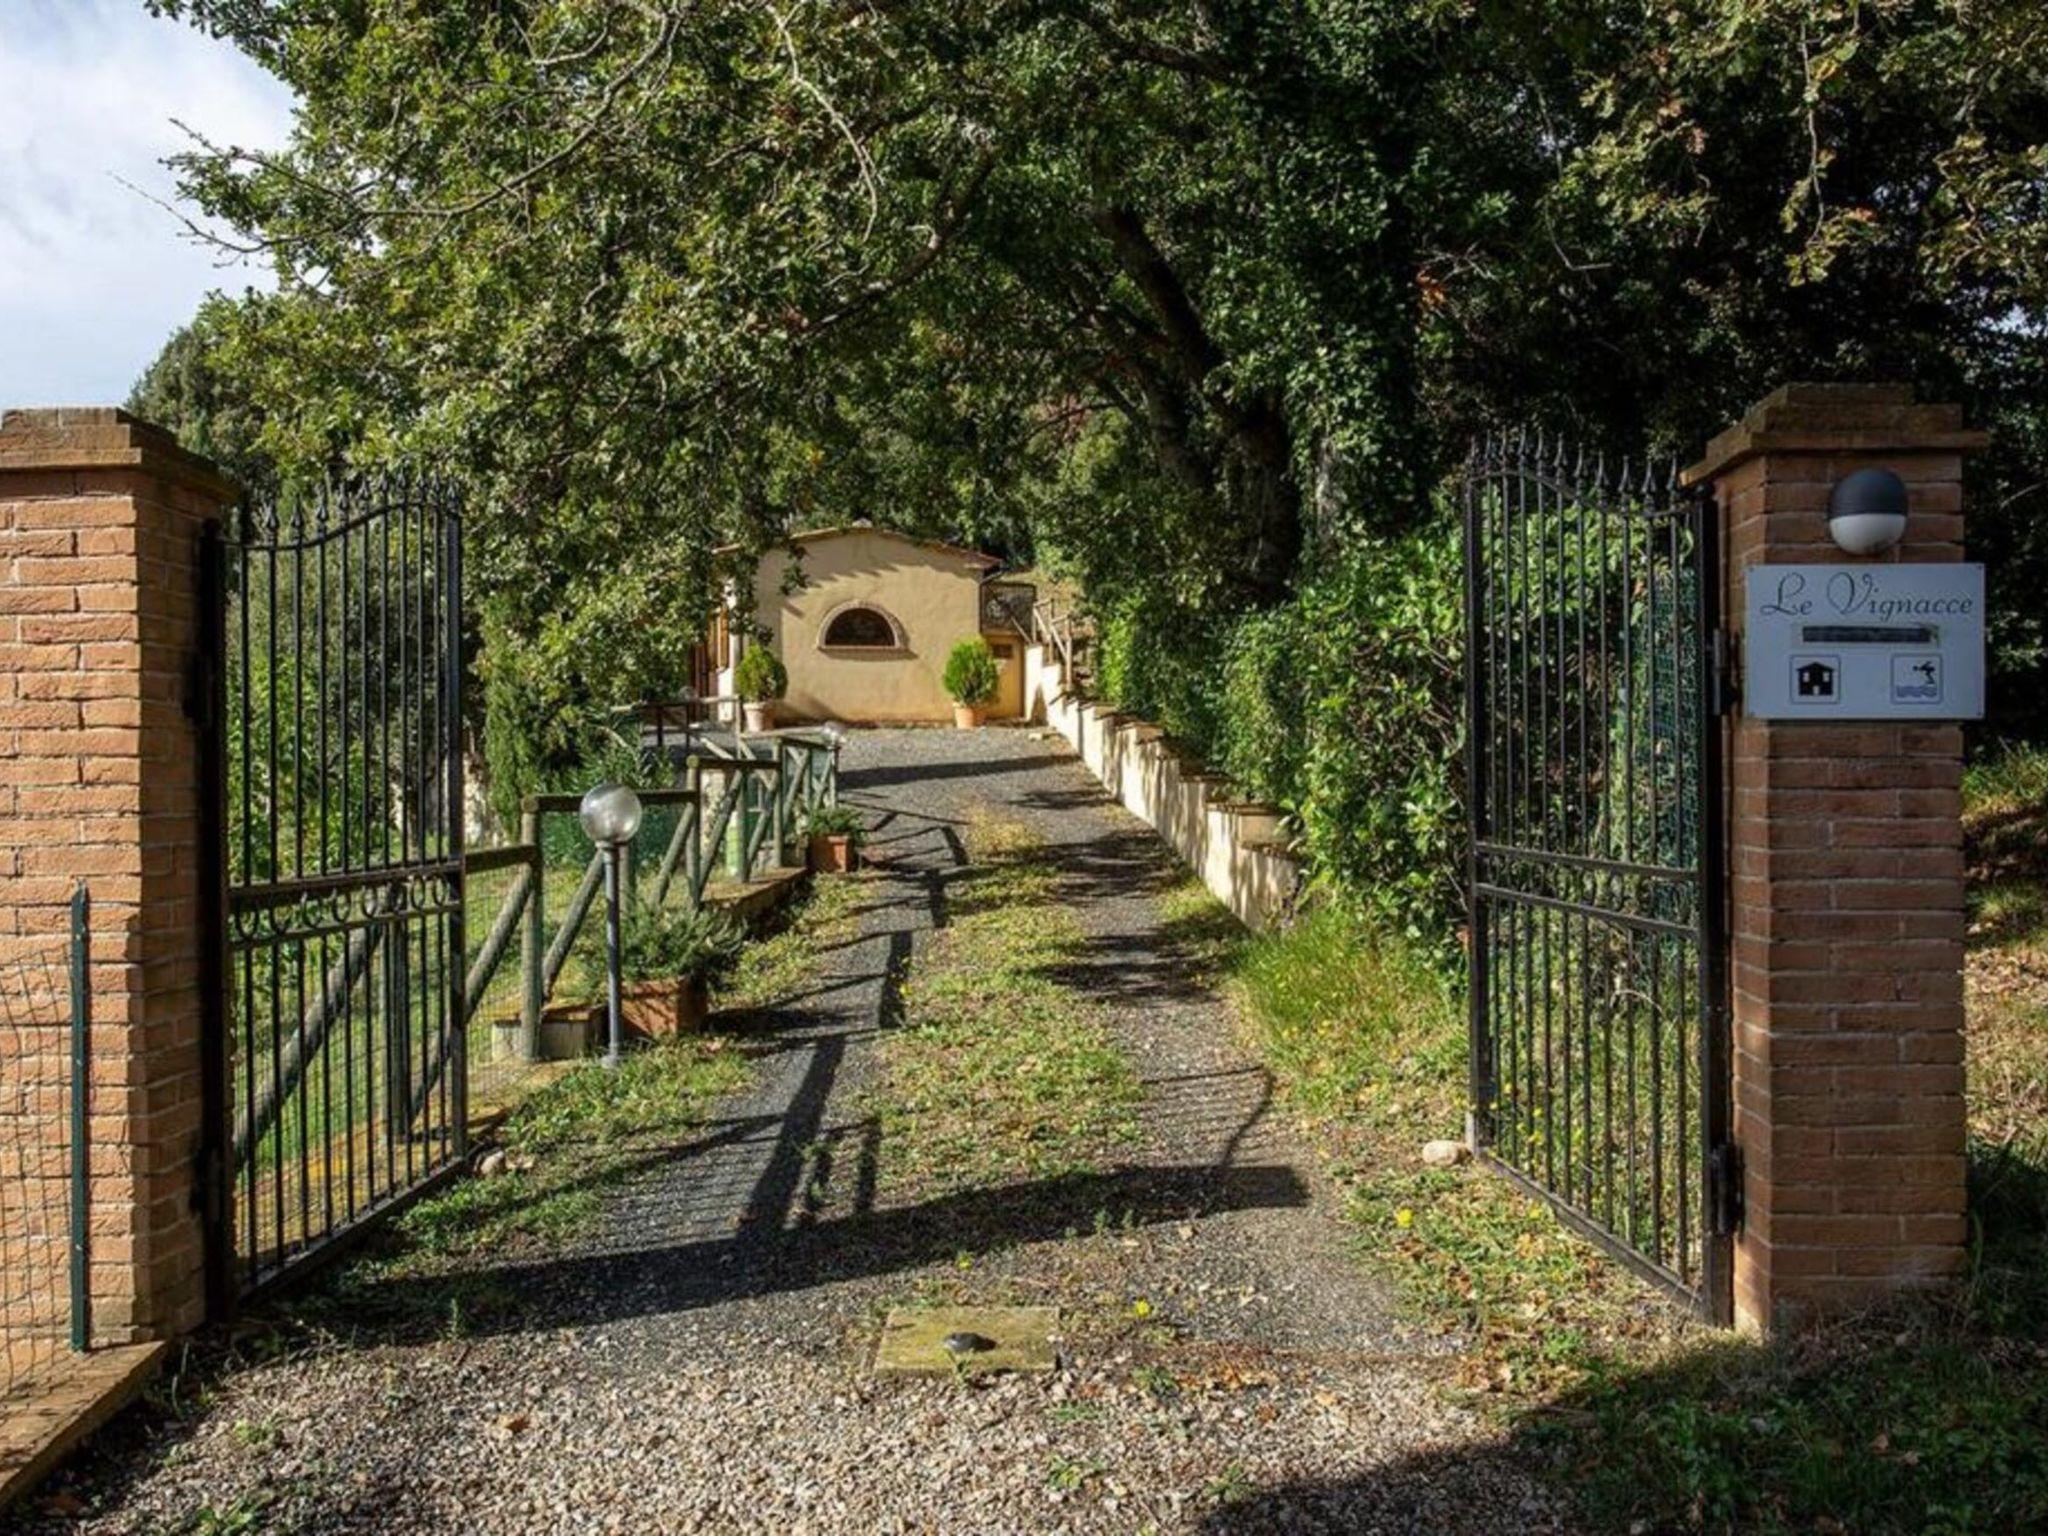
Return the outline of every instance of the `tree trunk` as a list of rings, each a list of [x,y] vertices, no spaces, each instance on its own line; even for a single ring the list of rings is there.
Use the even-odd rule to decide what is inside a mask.
[[[1208,388],[1208,380],[1225,357],[1206,329],[1188,291],[1134,209],[1113,204],[1095,209],[1090,219],[1105,236],[1124,271],[1144,297],[1160,327],[1168,365],[1189,396],[1201,401],[1220,427],[1226,455],[1219,488],[1243,542],[1242,578],[1254,602],[1277,602],[1289,592],[1303,544],[1302,501],[1293,463],[1293,440],[1280,399],[1266,391],[1240,402]],[[1181,471],[1193,448],[1186,405],[1174,400],[1173,381],[1158,379],[1138,365],[1153,430],[1167,467]]]

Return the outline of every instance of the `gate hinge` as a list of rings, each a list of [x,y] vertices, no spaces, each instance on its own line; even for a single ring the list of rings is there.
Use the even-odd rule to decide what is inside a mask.
[[[187,667],[182,703],[183,711],[188,721],[201,729],[209,729],[214,725],[213,708],[212,668],[205,656],[194,656]]]
[[[209,1226],[221,1219],[223,1208],[221,1193],[221,1175],[225,1167],[225,1160],[221,1148],[210,1143],[202,1148],[198,1158],[198,1176],[191,1203],[193,1210],[198,1213]]]
[[[1715,628],[1709,638],[1708,654],[1710,697],[1712,712],[1716,717],[1731,714],[1736,702],[1736,679],[1732,641],[1726,628]]]
[[[1716,1236],[1732,1236],[1742,1229],[1744,1214],[1742,1150],[1733,1142],[1724,1142],[1713,1148],[1708,1159],[1709,1209],[1712,1234]]]

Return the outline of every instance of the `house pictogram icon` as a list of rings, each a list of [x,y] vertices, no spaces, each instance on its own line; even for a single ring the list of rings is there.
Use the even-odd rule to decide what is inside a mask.
[[[1795,685],[1798,696],[1803,699],[1832,699],[1836,694],[1836,669],[1832,664],[1815,660],[1799,665],[1795,671]]]

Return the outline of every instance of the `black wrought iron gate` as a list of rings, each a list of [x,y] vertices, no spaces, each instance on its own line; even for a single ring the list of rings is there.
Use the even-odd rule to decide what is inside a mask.
[[[221,923],[219,1005],[210,1026],[210,1234],[216,1305],[273,1282],[460,1161],[465,1149],[459,506],[444,485],[397,475],[238,512],[206,551],[210,616],[219,668],[213,683]]]
[[[1554,443],[1519,435],[1475,447],[1465,479],[1470,804],[1471,1089],[1477,1142],[1493,1165],[1553,1203],[1571,1223],[1717,1320],[1729,1315],[1729,1247],[1740,1195],[1728,1135],[1716,512],[1710,499],[1679,490],[1673,468],[1609,475]]]

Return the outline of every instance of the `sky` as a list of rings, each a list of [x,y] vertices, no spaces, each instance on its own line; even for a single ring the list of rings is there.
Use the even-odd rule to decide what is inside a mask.
[[[120,403],[166,339],[210,290],[269,286],[261,264],[233,262],[190,238],[174,215],[142,194],[175,200],[174,177],[159,162],[188,143],[173,118],[221,142],[275,148],[288,134],[292,98],[283,86],[230,47],[182,24],[151,17],[140,0],[0,0],[0,407]]]

